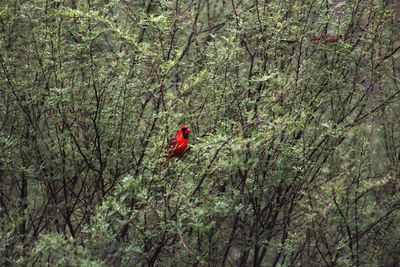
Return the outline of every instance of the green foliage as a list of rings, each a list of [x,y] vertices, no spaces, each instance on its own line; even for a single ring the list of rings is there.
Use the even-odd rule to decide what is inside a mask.
[[[96,261],[88,260],[87,253],[82,246],[76,246],[72,238],[67,239],[59,235],[52,235],[42,235],[38,241],[31,250],[31,255],[25,260],[21,259],[16,263],[31,266],[39,265],[64,266],[66,265],[71,266],[89,266],[93,267],[98,266],[103,266],[102,264]]]
[[[76,1],[7,1],[0,2],[0,265],[139,266],[393,266],[399,262],[399,160],[400,156],[399,85],[399,8],[394,1],[185,1],[148,0]],[[191,127],[190,147],[182,157],[165,161],[165,142],[183,124]]]

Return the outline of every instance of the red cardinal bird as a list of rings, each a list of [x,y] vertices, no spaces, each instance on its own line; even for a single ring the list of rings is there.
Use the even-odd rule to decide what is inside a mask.
[[[171,136],[171,137],[168,141],[169,150],[169,154],[167,157],[167,159],[174,157],[178,157],[181,156],[186,149],[188,144],[188,140],[189,134],[192,130],[187,126],[181,126],[180,128],[175,135]]]

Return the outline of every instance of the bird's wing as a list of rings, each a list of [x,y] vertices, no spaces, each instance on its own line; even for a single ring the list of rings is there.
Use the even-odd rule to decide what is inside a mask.
[[[167,143],[169,147],[175,147],[177,144],[177,140],[175,135],[172,135],[169,139]]]

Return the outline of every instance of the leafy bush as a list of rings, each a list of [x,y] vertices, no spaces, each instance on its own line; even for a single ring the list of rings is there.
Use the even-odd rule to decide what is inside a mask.
[[[7,1],[0,2],[0,226],[0,256],[2,265],[141,266],[395,266],[399,260],[399,154],[399,8],[395,1],[200,1],[132,1],[126,0],[96,1]],[[183,157],[164,162],[165,140],[183,124],[191,126],[190,147]]]

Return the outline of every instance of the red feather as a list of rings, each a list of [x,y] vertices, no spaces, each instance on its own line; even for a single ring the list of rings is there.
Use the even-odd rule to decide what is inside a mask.
[[[186,149],[188,145],[188,138],[189,134],[191,131],[189,127],[187,126],[181,126],[180,128],[175,135],[171,136],[171,137],[168,141],[169,150],[169,154],[168,158],[177,157],[181,156]]]

